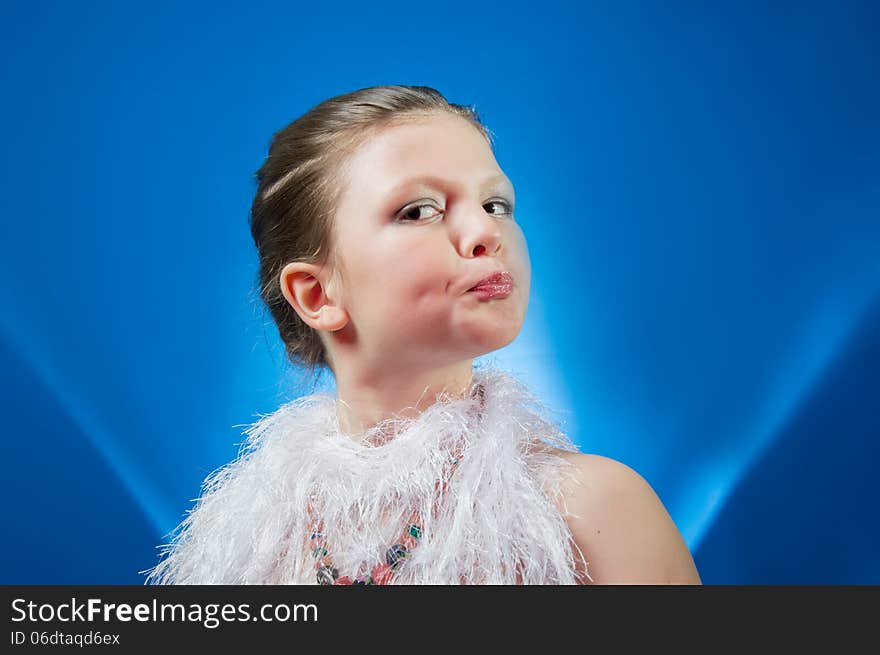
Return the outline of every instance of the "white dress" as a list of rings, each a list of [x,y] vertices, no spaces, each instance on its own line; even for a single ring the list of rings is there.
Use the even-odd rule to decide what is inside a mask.
[[[322,561],[338,580],[364,579],[375,567],[390,563],[388,548],[398,545],[396,563],[386,584],[576,584],[588,566],[571,536],[560,508],[562,478],[574,467],[552,450],[578,451],[525,386],[511,374],[493,367],[474,367],[473,386],[463,399],[443,396],[414,419],[391,419],[355,438],[339,430],[336,396],[320,393],[292,400],[247,428],[248,439],[237,459],[208,476],[195,506],[161,548],[159,563],[147,572],[146,584],[318,584],[318,568]],[[403,557],[399,549],[403,534],[409,540]],[[320,521],[319,541],[314,541],[316,521]]]

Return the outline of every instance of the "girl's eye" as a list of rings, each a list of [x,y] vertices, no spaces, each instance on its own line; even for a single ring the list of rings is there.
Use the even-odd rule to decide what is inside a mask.
[[[499,205],[504,207],[508,211],[495,212],[491,212],[492,214],[497,215],[513,215],[513,207],[508,203],[504,201],[498,200],[494,200],[496,201],[491,201],[484,206]]]
[[[430,204],[420,204],[418,205],[414,205],[406,209],[399,215],[398,220],[405,222],[416,222],[424,219],[422,216],[422,208],[428,208],[435,209],[438,213],[439,216],[439,211]],[[431,215],[427,218],[433,218]]]

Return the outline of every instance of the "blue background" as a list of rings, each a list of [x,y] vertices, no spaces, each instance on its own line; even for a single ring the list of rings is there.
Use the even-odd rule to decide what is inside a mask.
[[[517,186],[517,214],[528,240],[533,264],[532,303],[519,339],[492,357],[523,377],[559,414],[582,450],[620,459],[651,482],[687,540],[705,583],[880,583],[880,492],[872,470],[880,452],[880,84],[877,3],[587,3],[386,4],[366,11],[332,4],[318,10],[285,3],[106,3],[4,3],[2,10],[3,227],[0,251],[0,358],[4,459],[0,583],[138,584],[208,473],[236,456],[243,426],[304,391],[299,376],[286,365],[274,325],[255,297],[256,256],[246,223],[257,171],[273,133],[327,97],[377,84],[425,84],[461,104],[473,104],[497,138],[496,158]]]

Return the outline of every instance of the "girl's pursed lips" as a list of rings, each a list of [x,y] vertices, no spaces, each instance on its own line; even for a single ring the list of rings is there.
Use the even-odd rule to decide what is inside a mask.
[[[482,297],[505,297],[511,293],[514,285],[514,281],[512,275],[507,271],[499,271],[481,278],[466,291],[478,293]]]

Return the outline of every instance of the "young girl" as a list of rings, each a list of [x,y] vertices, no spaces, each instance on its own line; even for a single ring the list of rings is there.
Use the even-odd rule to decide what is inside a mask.
[[[148,584],[475,584],[700,583],[686,544],[651,487],[635,471],[611,459],[579,453],[518,378],[493,366],[474,366],[473,359],[509,344],[521,330],[529,299],[530,264],[524,235],[514,216],[514,188],[494,158],[492,137],[471,108],[451,103],[430,87],[385,86],[361,89],[320,103],[274,136],[251,210],[251,231],[259,253],[261,295],[272,314],[291,361],[314,372],[328,367],[336,380],[336,395],[314,394],[291,401],[247,428],[248,440],[239,458],[206,479],[201,497],[161,551],[163,558],[148,574]]]

